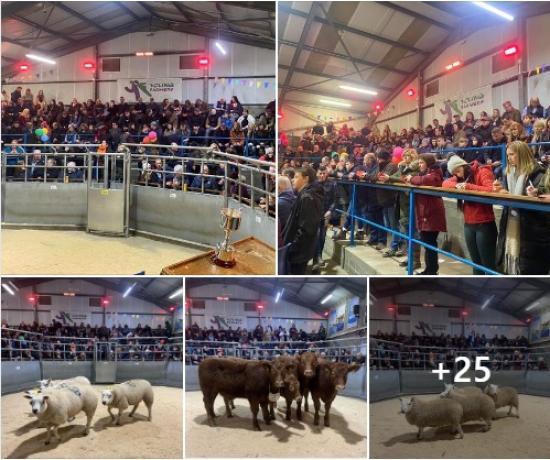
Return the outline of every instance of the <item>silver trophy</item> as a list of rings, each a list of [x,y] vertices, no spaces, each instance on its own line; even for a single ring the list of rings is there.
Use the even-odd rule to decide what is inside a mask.
[[[221,208],[222,222],[221,228],[222,227],[224,231],[224,240],[216,245],[215,253],[212,258],[214,263],[220,266],[228,268],[232,267],[236,264],[235,255],[236,250],[229,242],[231,232],[238,230],[240,226],[241,218],[241,209],[231,208]]]

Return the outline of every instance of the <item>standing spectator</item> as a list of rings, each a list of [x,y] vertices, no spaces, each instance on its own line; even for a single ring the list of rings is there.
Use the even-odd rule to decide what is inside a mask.
[[[500,225],[500,229],[497,247],[497,265],[503,273],[510,275],[547,275],[550,269],[550,213],[525,210],[516,210],[508,206],[503,209]],[[503,176],[502,182],[496,180],[492,189],[497,192],[523,196],[527,195],[539,186],[544,177],[545,172],[535,159],[532,151],[526,143],[519,141],[515,141],[508,145],[507,150],[508,165]]]
[[[279,193],[278,198],[278,218],[279,228],[283,229],[288,221],[296,196],[294,193],[290,179],[286,176],[280,175],[278,178],[278,189]]]
[[[328,175],[329,173],[325,165],[321,165],[318,170],[317,175],[318,181],[323,189],[323,202],[322,217],[319,223],[319,230],[315,252],[313,259],[313,264],[312,271],[315,272],[322,268],[322,256],[326,237],[326,233],[332,213],[334,212],[336,192],[336,184],[332,181],[328,181]]]
[[[11,99],[12,103],[17,104],[21,98],[22,96],[22,88],[23,87],[19,86],[11,93]]]
[[[396,206],[397,202],[397,192],[391,190],[387,190],[380,187],[377,191],[377,203],[382,209],[384,225],[394,231],[398,231],[399,229]],[[398,168],[396,164],[391,162],[391,154],[384,150],[380,150],[377,155],[379,170],[379,178],[386,179],[386,176],[392,176],[397,172]],[[384,257],[395,256],[399,248],[401,238],[393,233],[388,233],[388,238],[392,238],[388,249],[384,253]]]
[[[445,210],[442,198],[428,195],[418,195],[415,200],[415,206],[416,224],[422,241],[432,246],[437,247],[437,239],[439,232],[446,232]],[[442,173],[440,168],[436,164],[436,157],[432,154],[421,154],[419,161],[419,168],[420,174],[416,176],[408,175],[405,180],[415,186],[429,186],[440,187],[442,184]],[[425,248],[425,270],[416,274],[427,275],[437,275],[439,267],[438,260],[438,253],[431,249]]]
[[[290,244],[287,255],[288,267],[289,274],[296,275],[304,275],[308,261],[313,258],[314,254],[319,221],[321,220],[323,204],[323,190],[316,182],[316,174],[312,167],[303,167],[296,170],[293,181],[294,188],[298,194],[287,223],[283,231],[284,244]]]
[[[492,205],[458,200],[458,209],[463,212],[465,225],[464,230],[466,244],[471,258],[473,262],[491,269],[496,270],[496,252],[497,230]],[[490,166],[482,166],[475,160],[471,165],[455,154],[448,160],[448,170],[453,176],[442,183],[443,188],[454,188],[458,190],[467,190],[491,192],[493,187],[494,177]],[[483,275],[483,271],[473,268],[473,275]]]

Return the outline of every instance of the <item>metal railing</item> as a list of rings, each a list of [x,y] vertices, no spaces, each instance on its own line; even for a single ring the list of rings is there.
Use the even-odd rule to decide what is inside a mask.
[[[229,196],[248,206],[261,208],[266,214],[274,215],[276,196],[276,178],[275,163],[240,156],[217,151],[209,147],[191,146],[179,146],[178,150],[191,150],[195,156],[162,155],[155,153],[160,149],[171,149],[171,145],[129,144],[121,144],[123,149],[141,149],[142,153],[131,153],[131,185],[154,186],[175,190],[222,194],[227,208]],[[88,167],[91,166],[94,181],[105,181],[107,176],[104,171],[110,171],[109,177],[116,178],[121,177],[118,159],[122,158],[125,152],[99,154],[95,151],[99,144],[21,144],[20,147],[42,148],[41,153],[2,153],[2,180],[13,182],[50,182],[55,183],[86,182]],[[204,173],[207,165],[222,165],[223,174],[214,174]],[[65,149],[76,148],[83,148],[83,152],[66,152]],[[173,170],[176,165],[181,165],[181,173]],[[67,164],[72,161],[77,165],[73,167]],[[198,164],[200,171],[194,172]],[[151,163],[159,166],[153,169]]]
[[[262,342],[256,341],[247,343],[231,342],[204,341],[186,340],[185,345],[186,364],[197,364],[209,356],[227,357],[235,357],[254,360],[270,360],[280,356],[294,356],[306,351],[319,352],[320,356],[331,361],[353,362],[363,361],[367,353],[367,347],[366,338],[354,338],[318,341],[276,341]]]
[[[436,369],[440,363],[444,363],[447,369],[453,369],[454,373],[459,370],[455,358],[459,356],[466,356],[473,362],[477,356],[484,356],[489,358],[487,365],[491,370],[499,371],[504,370],[535,370],[546,371],[550,370],[550,347],[533,347],[514,346],[499,347],[495,346],[460,349],[459,347],[419,346],[410,345],[378,339],[370,338],[369,357],[370,368],[377,370],[429,370]]]
[[[112,338],[107,340],[99,338],[52,336],[9,328],[2,328],[2,346],[1,355],[3,360],[10,361],[25,361],[29,360],[44,361],[95,361],[100,360],[111,361],[167,361],[172,360],[183,361],[183,337],[168,337],[162,336],[152,337]],[[15,334],[33,335],[33,339],[24,339],[9,337]]]

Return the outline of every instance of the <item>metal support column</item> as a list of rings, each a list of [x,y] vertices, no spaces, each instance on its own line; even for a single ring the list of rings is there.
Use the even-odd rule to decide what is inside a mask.
[[[407,275],[413,275],[414,252],[414,248],[412,240],[414,236],[415,222],[415,202],[414,204],[415,196],[415,192],[411,189],[409,196],[409,214],[408,235],[408,239],[407,243],[408,247],[407,254]]]

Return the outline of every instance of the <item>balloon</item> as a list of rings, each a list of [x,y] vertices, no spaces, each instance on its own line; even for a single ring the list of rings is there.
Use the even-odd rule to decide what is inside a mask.
[[[44,127],[43,129],[42,127],[43,134],[47,134],[46,135],[48,134],[48,129]]]
[[[35,135],[39,136],[41,135],[40,132],[41,130],[38,128],[34,130],[35,134]]]
[[[151,139],[149,137],[145,137],[143,140],[144,145],[145,144],[147,144],[151,143]]]
[[[43,134],[41,137],[41,139],[43,142],[47,142],[49,140],[49,136],[47,134]]]
[[[155,131],[151,131],[150,133],[149,131],[149,138],[154,141],[155,140],[157,139],[157,133]]]

